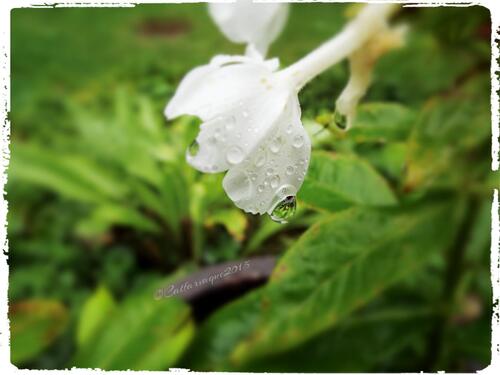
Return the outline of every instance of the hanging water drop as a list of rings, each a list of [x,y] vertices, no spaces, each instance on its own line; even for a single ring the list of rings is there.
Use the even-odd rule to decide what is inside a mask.
[[[287,223],[290,218],[295,214],[296,208],[296,199],[294,195],[288,195],[276,204],[272,211],[269,215],[272,220],[281,224]]]

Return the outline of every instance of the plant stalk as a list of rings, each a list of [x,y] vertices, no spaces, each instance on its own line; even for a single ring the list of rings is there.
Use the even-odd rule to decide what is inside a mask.
[[[399,6],[396,4],[369,4],[364,7],[354,20],[349,23],[341,32],[295,63],[278,73],[281,76],[292,81],[297,92],[310,81],[333,65],[339,62],[350,55],[364,44],[375,33],[382,29],[389,18],[393,14],[398,10]]]

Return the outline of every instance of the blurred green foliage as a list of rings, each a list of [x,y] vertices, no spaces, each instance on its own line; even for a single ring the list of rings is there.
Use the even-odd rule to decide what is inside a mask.
[[[360,108],[352,129],[347,132],[337,127],[333,105],[348,77],[347,64],[338,64],[307,86],[300,95],[304,125],[312,138],[314,150],[309,171],[299,196],[299,211],[287,225],[278,225],[266,217],[252,217],[235,208],[221,188],[222,175],[201,175],[186,164],[183,154],[198,131],[198,119],[186,117],[166,123],[161,111],[185,72],[208,61],[214,53],[242,53],[243,47],[228,43],[213,25],[203,4],[140,5],[132,8],[15,9],[12,13],[12,69],[11,156],[7,194],[9,205],[9,285],[12,362],[22,368],[88,367],[160,370],[181,365],[196,370],[232,370],[313,372],[442,370],[465,372],[485,367],[490,359],[491,288],[489,275],[490,205],[492,189],[499,186],[498,174],[490,172],[489,47],[489,14],[485,8],[404,8],[395,19],[411,26],[405,47],[387,54],[377,63],[373,85]],[[155,290],[208,265],[260,254],[275,254],[280,259],[268,283],[220,307],[203,322],[196,322],[187,303],[175,298],[155,300]],[[342,4],[292,4],[288,25],[269,53],[288,65],[337,32],[354,10]]]

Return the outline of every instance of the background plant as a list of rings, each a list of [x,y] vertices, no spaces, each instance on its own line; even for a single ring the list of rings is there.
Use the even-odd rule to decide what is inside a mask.
[[[201,175],[184,163],[184,151],[197,132],[198,119],[184,118],[168,124],[161,118],[165,102],[187,70],[207,62],[214,52],[241,53],[243,49],[224,40],[201,5],[149,5],[126,9],[19,9],[12,12],[12,136],[7,197],[9,201],[9,285],[12,361],[22,368],[61,368],[73,365],[111,369],[165,369],[174,365],[195,369],[285,371],[415,371],[426,370],[469,371],[489,364],[491,295],[489,273],[489,218],[492,187],[498,187],[498,175],[490,172],[489,51],[489,16],[483,7],[405,9],[397,16],[411,26],[406,46],[382,57],[374,71],[374,81],[348,133],[338,128],[333,106],[348,77],[347,64],[335,66],[301,92],[304,123],[314,143],[310,169],[299,196],[299,211],[293,221],[284,226],[243,214],[227,199],[221,187],[221,176]],[[221,307],[203,322],[195,322],[187,304],[178,299],[153,300],[154,288],[181,278],[206,265],[261,254],[276,254],[280,260],[268,283]],[[354,10],[340,4],[292,4],[287,27],[270,51],[288,65],[339,30]]]

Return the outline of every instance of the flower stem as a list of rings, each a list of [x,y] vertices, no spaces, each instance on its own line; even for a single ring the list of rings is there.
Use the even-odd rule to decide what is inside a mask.
[[[298,91],[311,80],[336,63],[347,57],[358,48],[384,26],[387,20],[398,8],[398,4],[369,4],[364,7],[354,20],[349,23],[341,32],[304,57],[300,60],[283,70],[278,74],[291,80]]]

